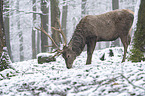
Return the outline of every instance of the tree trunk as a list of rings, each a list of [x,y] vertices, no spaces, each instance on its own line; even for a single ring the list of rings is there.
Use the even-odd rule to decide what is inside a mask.
[[[19,19],[21,19],[19,13],[20,13],[19,10],[20,9],[19,6],[20,8],[19,3],[21,1],[17,0],[17,25],[18,29],[19,33],[18,31],[19,35],[19,42],[20,42],[19,46],[20,50],[19,48],[20,52],[20,61],[23,61],[24,60],[24,56],[23,43],[23,36],[20,24],[21,20]]]
[[[145,60],[145,55],[144,57],[145,51],[145,37],[144,39],[145,35],[145,0],[141,0],[141,2],[138,13],[138,18],[136,32],[135,30],[133,41],[133,49],[131,51],[132,53],[129,59],[134,62],[139,62],[143,60],[144,62]]]
[[[119,0],[112,0],[112,8],[113,10],[118,9],[119,9]]]
[[[37,54],[40,53],[40,33],[41,32],[37,31]]]
[[[60,11],[58,6],[59,2],[58,0],[50,0],[51,6],[51,26],[56,28],[59,29],[59,25],[58,21],[60,17]],[[61,40],[61,38],[59,32],[56,31],[52,29],[52,37],[58,46],[62,41]],[[53,47],[55,48],[54,44]]]
[[[5,69],[10,68],[9,62],[10,63],[11,62],[8,54],[7,53],[6,42],[6,38],[4,30],[5,32],[4,28],[3,17],[3,0],[0,0],[0,71],[1,71]]]
[[[63,6],[62,17],[62,29],[65,35],[66,37],[67,35],[67,31],[66,27],[67,21],[67,12],[68,6],[66,2],[65,5]],[[67,0],[63,0],[65,3],[66,1]]]
[[[4,30],[3,17],[3,0],[1,0],[0,3],[0,44],[1,48],[0,49],[0,53],[3,52],[3,47],[7,46],[6,45],[5,34]],[[0,54],[0,56],[1,56],[1,55]]]
[[[48,32],[48,5],[47,7],[48,3],[47,5],[48,1],[49,0],[41,0],[41,10],[43,14],[41,16],[41,24],[46,32]],[[48,38],[42,31],[41,33],[41,50],[42,52],[46,52],[48,48],[44,46],[48,45]]]
[[[34,30],[34,26],[36,19],[36,15],[37,14],[33,13],[33,22],[32,35],[32,59],[35,59],[36,57],[36,39],[35,41],[36,37],[36,30]],[[36,0],[33,0],[33,11],[36,12]]]
[[[82,0],[81,11],[82,9],[81,13],[81,17],[84,17],[86,14],[86,4],[87,0]]]
[[[119,9],[119,0],[112,0],[112,8],[113,10],[118,9]],[[120,39],[118,37],[118,39],[112,42],[111,46],[120,46]]]
[[[86,14],[86,4],[87,0],[82,0],[81,5],[81,18],[83,18]],[[88,50],[87,49],[87,46],[85,46],[84,51]],[[75,24],[75,26],[76,26],[76,25]],[[74,27],[74,29],[75,29],[75,28]]]
[[[9,2],[8,1],[4,1],[5,8],[6,8],[8,9],[4,9],[4,12],[8,13],[4,15],[4,23],[5,21],[4,25],[5,31],[5,35],[7,39],[6,40],[6,44],[8,51],[8,53],[12,61],[11,51],[10,40],[9,26],[9,12],[8,14],[9,9],[8,11],[9,6]]]
[[[4,45],[2,44],[4,44],[3,35],[2,23],[0,21],[0,58],[2,56],[3,50]],[[1,14],[1,9],[0,12]],[[0,18],[1,20],[1,16]],[[1,3],[1,2],[0,1],[0,3]]]

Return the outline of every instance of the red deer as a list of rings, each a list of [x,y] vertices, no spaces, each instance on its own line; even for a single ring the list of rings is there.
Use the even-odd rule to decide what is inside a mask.
[[[60,50],[56,44],[54,45],[56,45],[58,49],[56,54],[62,54],[62,56],[65,60],[66,66],[68,69],[72,68],[73,61],[77,58],[76,57],[80,55],[84,48],[87,43],[87,56],[86,65],[91,64],[92,56],[94,50],[96,45],[96,42],[105,41],[112,41],[118,39],[116,38],[120,38],[123,44],[124,48],[124,55],[122,61],[123,62],[125,62],[126,55],[128,46],[130,43],[131,38],[130,34],[131,28],[133,21],[134,17],[134,13],[130,10],[126,9],[119,9],[117,10],[112,11],[99,15],[89,15],[82,18],[76,27],[75,31],[68,45],[66,43],[66,38],[64,38],[65,44],[62,50]],[[38,30],[40,30],[44,32],[48,35],[42,27]],[[65,37],[61,30],[58,30],[62,33],[63,37]],[[53,40],[52,40],[54,43],[56,43]],[[58,29],[52,28],[56,30]]]

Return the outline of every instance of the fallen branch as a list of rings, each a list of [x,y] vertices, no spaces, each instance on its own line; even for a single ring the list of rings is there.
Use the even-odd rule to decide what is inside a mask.
[[[145,92],[145,89],[139,86],[134,85],[131,81],[129,81],[122,73],[121,75],[124,79],[128,81],[129,85],[130,83],[134,88],[138,88],[144,90]]]

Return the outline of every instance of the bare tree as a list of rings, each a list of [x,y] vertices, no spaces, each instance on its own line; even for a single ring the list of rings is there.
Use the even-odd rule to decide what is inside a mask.
[[[40,33],[41,32],[37,31],[37,53],[40,53],[40,40],[41,36],[40,38]]]
[[[5,32],[4,28],[3,17],[3,0],[0,0],[0,71],[1,71],[10,67],[9,62],[10,64],[10,59],[8,53],[7,54],[6,42],[6,38],[4,30]]]
[[[20,17],[19,13],[21,13],[19,11],[20,7],[19,9],[20,5],[19,3],[21,2],[18,0],[17,1],[17,5],[16,8],[17,6],[17,11],[16,11],[18,15],[17,16],[17,25],[18,29],[19,33],[18,31],[19,35],[19,39],[20,45],[19,44],[20,50],[19,48],[20,52],[20,61],[23,61],[24,60],[24,56],[23,43],[23,33],[21,29],[21,25],[20,22],[21,24],[20,20],[21,22]]]
[[[43,14],[41,14],[41,24],[46,31],[48,32],[48,5],[47,7],[48,3],[48,0],[41,0],[41,10]],[[46,35],[42,32],[41,33],[41,50],[42,52],[46,52],[47,51],[47,47],[44,46],[47,45],[48,45],[48,39]]]
[[[3,0],[1,0],[0,3],[0,58],[2,55],[3,51],[3,47],[7,46],[6,45],[5,35],[3,23]]]
[[[33,27],[32,29],[32,57],[33,59],[36,58],[36,39],[35,41],[36,37],[36,29],[35,31]],[[33,0],[33,11],[36,12],[36,0]],[[35,24],[36,18],[36,14],[34,12],[33,14],[33,24]]]
[[[114,10],[119,9],[119,0],[112,0],[112,9]],[[112,46],[120,46],[120,42],[119,37],[118,39],[112,42]]]
[[[51,26],[56,28],[59,29],[59,24],[58,20],[60,17],[60,11],[58,6],[59,2],[58,0],[50,0],[51,8]],[[52,37],[55,41],[58,46],[62,41],[61,40],[61,39],[60,35],[57,31],[52,29]],[[53,47],[55,47],[54,44]]]
[[[112,8],[113,10],[118,9],[119,9],[119,0],[112,0]]]
[[[9,9],[8,11],[9,7],[9,1],[8,0],[4,0],[3,4],[4,2],[4,8],[3,9],[5,13],[4,16],[4,23],[5,21],[4,25],[5,31],[5,35],[7,39],[6,40],[6,44],[8,51],[8,53],[12,61],[11,51],[10,40],[9,26]]]
[[[81,5],[81,18],[83,18],[86,14],[86,6],[87,0],[82,0]],[[87,46],[85,46],[84,50],[86,51],[87,50]],[[74,29],[75,29],[75,28],[74,27]]]
[[[63,0],[64,4],[62,14],[62,29],[66,37],[67,33],[66,31],[67,31],[66,27],[67,21],[67,17],[68,9],[67,11],[68,7],[66,0]]]
[[[81,13],[81,17],[84,17],[86,14],[86,4],[87,0],[82,0],[81,11],[82,9]]]

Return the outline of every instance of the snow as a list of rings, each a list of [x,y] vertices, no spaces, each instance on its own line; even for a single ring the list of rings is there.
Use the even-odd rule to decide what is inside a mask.
[[[123,62],[125,63],[120,63],[122,59],[123,52],[123,48],[121,47],[116,47],[114,48],[109,48],[101,50],[97,50],[94,52],[91,65],[85,65],[86,60],[87,56],[86,57],[86,52],[84,52],[79,56],[77,58],[74,62],[73,67],[72,69],[67,69],[63,58],[60,55],[55,62],[40,64],[38,64],[36,58],[35,60],[31,60],[20,62],[10,64],[17,70],[9,69],[7,69],[3,71],[0,72],[0,95],[3,96],[53,96],[66,96],[64,95],[71,96],[133,96],[144,96],[145,94],[145,62],[132,63],[129,61]],[[109,50],[111,49],[115,55],[112,57],[109,56]],[[105,52],[105,60],[101,62],[100,58]]]
[[[50,54],[46,53],[39,53],[37,56],[37,58],[41,56],[42,57],[46,57],[53,56],[55,54],[53,53],[48,53]]]

